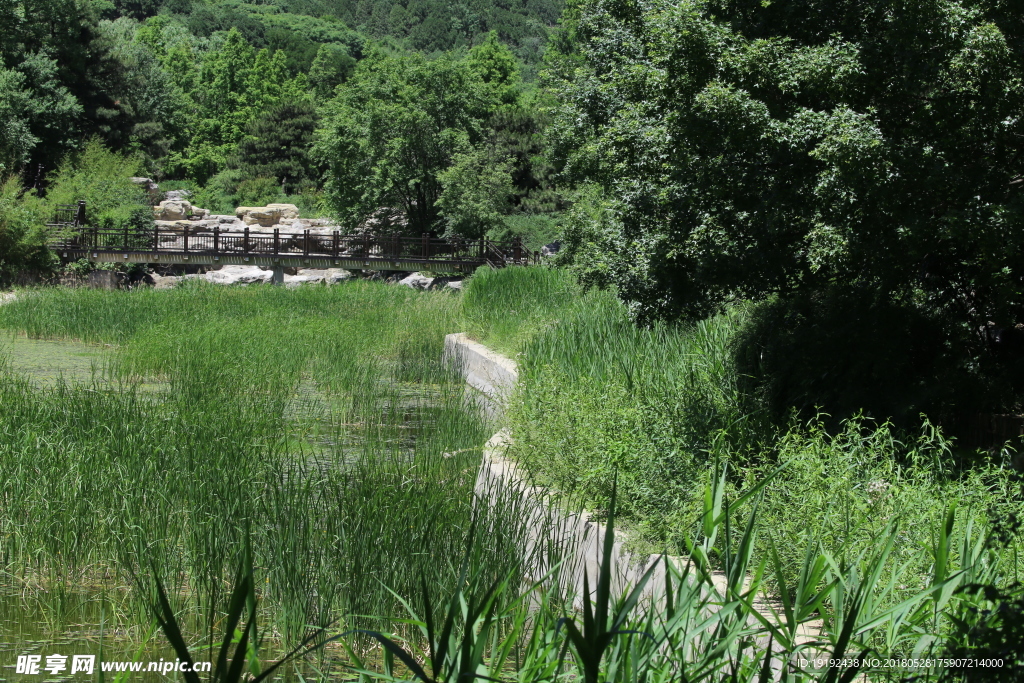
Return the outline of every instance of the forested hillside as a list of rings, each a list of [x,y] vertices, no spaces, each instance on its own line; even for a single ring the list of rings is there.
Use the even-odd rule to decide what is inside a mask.
[[[1024,398],[1024,264],[1022,257],[1024,16],[1005,0],[928,2],[891,12],[884,3],[850,0],[840,3],[731,1],[632,5],[586,0],[563,8],[555,1],[445,3],[420,0],[262,0],[1,0],[0,10],[0,173],[4,178],[0,227],[6,276],[25,266],[49,268],[39,231],[53,203],[87,200],[93,224],[146,227],[148,198],[126,179],[140,175],[191,193],[191,203],[218,213],[274,201],[295,202],[306,216],[330,216],[347,230],[380,229],[470,237],[522,235],[533,249],[561,235],[567,243],[560,260],[589,285],[614,288],[639,323],[701,320],[743,302],[756,304],[751,323],[734,343],[745,379],[777,420],[796,407],[807,415],[824,408],[838,420],[862,410],[912,423],[922,411],[953,421],[964,405],[1007,411]]]
[[[2,70],[0,74],[0,173],[18,175],[23,185],[45,192],[61,173],[67,175],[90,139],[125,158],[125,169],[192,191],[195,204],[225,212],[237,205],[291,198],[309,212],[339,211],[357,222],[380,207],[352,213],[326,171],[339,162],[335,138],[321,140],[322,154],[314,154],[315,130],[332,126],[335,96],[347,102],[349,89],[337,87],[351,80],[353,92],[368,80],[390,79],[385,88],[401,87],[409,61],[442,67],[436,76],[460,87],[449,102],[432,115],[460,121],[454,128],[437,119],[438,129],[415,134],[448,136],[437,157],[420,172],[424,185],[437,184],[436,174],[464,156],[463,165],[488,158],[504,170],[496,211],[506,218],[519,207],[543,205],[546,172],[537,154],[543,114],[532,85],[548,34],[557,21],[561,6],[555,2],[449,4],[429,2],[348,2],[324,0],[282,0],[272,3],[187,1],[11,0],[0,4]],[[431,221],[416,228],[443,231],[432,200],[424,208]],[[388,196],[388,188],[377,188],[368,195]],[[407,102],[419,114],[423,99]],[[447,198],[453,216],[459,200]]]

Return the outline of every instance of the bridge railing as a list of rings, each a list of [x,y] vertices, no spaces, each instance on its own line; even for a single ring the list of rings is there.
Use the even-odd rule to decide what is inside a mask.
[[[47,227],[58,229],[78,229],[85,225],[86,221],[86,202],[80,201],[75,204],[56,204],[54,211],[54,216],[51,223],[47,223]]]
[[[154,228],[149,230],[127,229],[122,230],[93,228],[69,232],[65,229],[52,233],[51,246],[58,249],[115,252],[150,252],[160,254],[196,254],[325,257],[483,263],[499,266],[533,264],[539,260],[539,254],[525,249],[519,241],[500,243],[484,239],[476,240],[435,238],[425,234],[420,237],[393,235],[344,235],[337,231],[305,230],[301,232],[287,232],[249,229],[225,231],[218,228]]]

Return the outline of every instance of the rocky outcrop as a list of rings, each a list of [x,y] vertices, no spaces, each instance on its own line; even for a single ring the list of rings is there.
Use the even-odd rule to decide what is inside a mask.
[[[240,265],[228,265],[198,275],[194,274],[178,276],[162,276],[153,274],[151,278],[156,289],[169,289],[186,280],[200,279],[213,284],[246,286],[252,284],[270,284],[273,280],[273,271],[256,266]],[[330,269],[297,269],[293,274],[285,273],[283,279],[286,287],[297,287],[308,284],[324,284],[331,285],[343,282],[353,276],[350,272],[339,268]]]
[[[269,204],[264,207],[237,207],[235,213],[236,217],[247,225],[259,225],[265,227],[271,227],[277,224],[281,224],[284,219],[292,222],[300,217],[297,206],[290,204]]]
[[[339,283],[351,278],[352,274],[346,270],[338,268],[333,268],[329,269],[298,269],[294,275],[284,274],[284,284],[288,287],[297,287],[306,284],[314,284],[321,283],[330,285]]]
[[[440,289],[447,289],[462,290],[462,277],[431,277],[418,272],[415,272],[399,279],[389,280],[391,282],[419,290]]]
[[[163,200],[158,206],[153,208],[155,221],[173,221],[186,220],[193,214],[193,208],[190,202],[183,200]]]
[[[189,190],[172,190],[164,193],[163,199],[170,201],[177,201],[186,200],[193,195]]]
[[[264,270],[257,266],[229,265],[216,270],[207,272],[204,276],[205,280],[213,284],[234,285],[263,284],[272,282],[273,274],[272,270]]]

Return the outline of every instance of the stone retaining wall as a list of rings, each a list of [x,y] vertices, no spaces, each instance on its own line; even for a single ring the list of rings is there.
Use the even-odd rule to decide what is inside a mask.
[[[505,456],[508,446],[508,434],[502,429],[486,443],[476,489],[483,498],[492,497],[501,488],[512,487],[532,499],[530,541],[540,542],[553,531],[562,539],[567,555],[563,560],[563,587],[579,596],[583,595],[583,576],[586,571],[592,590],[598,576],[606,528],[588,512],[569,512],[553,507],[546,490],[531,484],[532,478],[516,463]],[[514,389],[519,377],[515,361],[495,352],[459,333],[446,336],[444,354],[446,362],[457,364],[484,409],[493,417],[500,416],[504,402]],[[614,541],[613,592],[620,592],[628,586],[635,585],[652,564],[658,564],[645,590],[645,595],[652,596],[665,586],[665,568],[660,555],[634,554],[627,552],[622,541]]]

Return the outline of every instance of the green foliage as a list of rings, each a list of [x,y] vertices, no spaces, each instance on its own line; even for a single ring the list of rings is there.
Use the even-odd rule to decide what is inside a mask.
[[[302,641],[307,625],[325,625],[342,616],[344,628],[387,625],[364,615],[404,617],[401,602],[383,586],[411,596],[424,576],[432,587],[453,591],[460,574],[446,559],[462,555],[474,514],[482,526],[509,529],[480,540],[479,557],[489,577],[517,572],[522,542],[507,521],[521,516],[513,498],[491,510],[475,510],[474,489],[481,446],[491,432],[463,403],[463,382],[440,364],[444,335],[454,328],[458,299],[440,292],[425,295],[379,283],[358,282],[343,286],[306,288],[183,286],[170,291],[41,290],[0,308],[0,328],[50,338],[74,338],[106,344],[111,354],[94,381],[41,388],[30,385],[5,363],[0,369],[0,466],[4,481],[13,482],[23,471],[23,494],[2,499],[2,549],[10,558],[25,551],[19,570],[38,579],[39,595],[53,587],[71,585],[115,597],[123,608],[108,616],[108,628],[149,625],[151,592],[131,580],[155,572],[190,643],[211,631],[229,605],[224,588],[240,565],[247,537],[268,629],[288,642]]]
[[[510,356],[517,356],[536,334],[570,307],[571,303],[583,295],[575,281],[566,271],[536,267],[495,270],[488,267],[481,267],[472,275],[462,296],[462,326],[464,331],[495,349]],[[599,303],[608,299],[604,294],[590,293],[588,303]]]
[[[122,227],[128,222],[133,224],[142,220],[143,210],[148,211],[148,219],[151,225],[152,215],[146,190],[132,183],[128,178],[141,174],[141,160],[110,151],[96,138],[86,143],[81,152],[66,159],[57,172],[51,178],[46,200],[50,204],[74,204],[83,200],[87,203],[87,224]]]
[[[352,58],[344,47],[330,44],[320,45],[309,72],[309,79],[318,100],[325,101],[333,97],[336,88],[347,80],[355,66],[356,60]]]
[[[4,178],[0,186],[0,283],[6,283],[19,272],[24,269],[47,270],[52,267],[52,257],[49,251],[44,247],[45,237],[44,225],[48,218],[42,202],[31,193],[24,193],[21,186],[21,178],[12,175]]]
[[[20,168],[28,159],[38,140],[31,132],[29,117],[31,110],[31,94],[24,88],[24,75],[16,71],[7,70],[0,66],[0,123],[0,175],[8,174]]]
[[[519,238],[525,249],[532,251],[539,251],[545,246],[557,240],[561,235],[561,227],[556,217],[549,214],[535,214],[518,213],[503,217],[502,223],[491,230],[488,234],[488,238],[498,242],[507,243]]]
[[[149,44],[140,39],[140,25],[123,18],[114,21],[103,21],[98,26],[99,40],[111,56],[110,75],[104,86],[119,103],[120,107],[133,118],[127,139],[119,140],[117,146],[141,152],[147,160],[148,174],[159,177],[167,157],[173,151],[180,151],[184,146],[185,130],[190,103],[184,92]]]
[[[283,198],[281,188],[277,183],[275,179],[264,176],[260,176],[241,182],[234,197],[239,206],[264,206]]]
[[[968,406],[978,410],[998,410],[1000,398],[1012,394],[1012,383],[1021,381],[1020,363],[1004,362],[1002,370],[985,377],[986,365],[964,364],[961,349],[971,346],[967,331],[953,321],[911,303],[880,299],[872,288],[836,288],[826,291],[772,298],[753,307],[750,319],[733,344],[746,390],[760,397],[776,423],[785,423],[794,407],[806,418],[820,411],[829,414],[831,426],[860,413],[914,430],[922,412],[953,430],[958,419],[957,407]]]
[[[484,90],[492,101],[492,106],[517,104],[520,97],[522,85],[519,64],[509,48],[499,41],[498,34],[493,31],[487,34],[486,40],[469,49],[466,60],[468,68],[485,84]]]
[[[316,184],[317,176],[309,156],[317,123],[315,106],[307,100],[295,102],[286,102],[270,109],[250,124],[246,136],[239,144],[236,161],[232,164],[237,166],[243,178],[252,179],[262,177],[273,179],[286,193],[293,193]]]
[[[757,396],[749,395],[734,355],[735,343],[757,313],[747,306],[690,326],[660,324],[638,329],[610,292],[593,290],[582,296],[568,274],[557,269],[528,268],[480,272],[469,282],[463,300],[464,328],[490,346],[517,358],[520,382],[506,416],[512,437],[508,453],[542,482],[565,494],[582,497],[588,507],[603,509],[617,483],[619,513],[634,533],[633,543],[649,549],[693,554],[687,543],[704,502],[701,497],[713,461],[734,473],[724,483],[727,496],[764,484],[757,512],[776,547],[758,542],[752,556],[778,564],[769,586],[793,585],[800,573],[806,547],[793,540],[809,537],[834,556],[857,557],[872,550],[896,516],[908,520],[879,568],[881,586],[902,575],[889,599],[899,602],[902,584],[919,586],[931,570],[932,560],[918,552],[929,540],[914,526],[941,519],[953,500],[959,508],[955,533],[976,541],[1024,512],[1024,502],[1005,459],[971,457],[929,423],[915,434],[859,416],[830,433],[822,418],[773,428]]]
[[[735,298],[759,299],[800,290],[808,296],[838,288],[919,310],[944,328],[946,341],[970,366],[993,354],[977,331],[989,321],[1008,329],[1024,319],[1024,288],[1015,274],[1022,271],[1022,158],[1015,152],[1023,123],[1016,114],[1024,104],[1024,80],[1020,79],[1022,26],[995,2],[924,2],[905,12],[879,12],[876,3],[852,0],[838,9],[792,2],[753,3],[742,0],[680,6],[671,2],[626,7],[598,0],[574,10],[567,53],[553,59],[551,74],[562,102],[553,131],[568,177],[596,188],[598,213],[571,230],[567,255],[589,279],[614,284],[637,318],[703,318]],[[1005,408],[1015,404],[1014,391],[998,397]]]
[[[446,225],[445,236],[458,236],[474,239],[480,239],[503,224],[501,218],[511,210],[510,199],[513,192],[510,161],[492,158],[493,150],[474,150],[455,156],[450,167],[438,173],[438,180],[444,188],[437,200],[437,205]]]
[[[244,38],[240,31],[234,28],[225,36],[221,45],[203,55],[189,93],[196,105],[188,125],[188,146],[182,153],[173,155],[169,163],[181,169],[190,177],[202,184],[225,166],[228,157],[245,137],[246,131],[263,113],[286,101],[298,101],[304,99],[306,88],[305,76],[291,78],[288,73],[285,54],[281,51],[255,50]]]
[[[355,227],[382,207],[399,208],[407,217],[409,233],[417,234],[434,230],[439,216],[438,200],[443,189],[438,175],[480,138],[480,127],[487,109],[476,82],[464,63],[448,56],[429,61],[417,55],[391,57],[378,50],[360,62],[348,83],[324,109],[325,129],[316,148],[320,158],[328,167],[325,197],[348,227]]]

